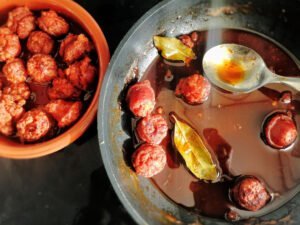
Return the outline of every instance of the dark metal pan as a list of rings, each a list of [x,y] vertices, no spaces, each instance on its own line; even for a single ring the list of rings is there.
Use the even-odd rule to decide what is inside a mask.
[[[124,205],[138,224],[227,224],[227,222],[198,216],[190,213],[174,204],[162,195],[148,179],[138,178],[126,164],[122,149],[130,137],[126,128],[127,118],[120,108],[119,99],[125,84],[127,80],[135,76],[137,70],[139,75],[142,75],[150,63],[158,55],[152,44],[152,35],[162,34],[175,36],[184,33],[188,33],[194,30],[204,30],[219,27],[247,29],[258,32],[272,38],[288,49],[295,57],[295,61],[300,65],[296,58],[300,58],[300,31],[299,27],[300,15],[300,0],[264,0],[254,0],[250,2],[239,0],[235,1],[229,0],[225,1],[219,0],[166,0],[157,5],[142,17],[127,34],[119,45],[112,59],[103,84],[98,115],[98,121],[99,141],[103,160],[112,185]],[[296,195],[291,201],[273,213],[244,221],[239,222],[239,224],[300,224],[300,195]]]

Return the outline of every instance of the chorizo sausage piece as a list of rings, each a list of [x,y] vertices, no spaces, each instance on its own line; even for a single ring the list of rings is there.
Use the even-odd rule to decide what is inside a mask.
[[[33,81],[40,83],[44,83],[49,82],[54,79],[57,75],[57,65],[55,59],[50,56],[51,55],[41,54],[36,54],[30,58],[27,63],[27,68],[29,76],[31,77]]]
[[[80,96],[81,92],[80,90],[73,86],[69,80],[65,78],[59,77],[57,78],[55,78],[52,83],[52,87],[49,87],[47,91],[48,93],[48,97],[53,100],[58,99],[68,99],[77,98]]]
[[[13,122],[12,117],[8,111],[6,109],[5,105],[3,101],[0,101],[0,133],[6,136],[11,136],[14,132]]]
[[[4,26],[3,26],[1,27],[0,28],[0,34],[13,34],[13,33],[8,27]]]
[[[20,58],[16,58],[14,59],[8,60],[2,69],[3,73],[8,81],[13,84],[22,83],[26,81],[27,77],[27,73],[23,60],[19,59]]]
[[[132,156],[132,163],[135,170],[138,175],[148,178],[152,177],[157,174],[161,172],[164,168],[166,164],[166,153],[162,147],[157,145],[146,144],[142,144],[135,152]]]
[[[70,82],[76,87],[83,90],[88,90],[91,86],[94,80],[95,80],[96,73],[96,69],[91,63],[91,59],[86,56],[85,58],[80,61],[74,63],[68,67],[65,71],[65,75]]]
[[[30,97],[30,90],[26,83],[19,83],[17,84],[12,84],[4,88],[3,91],[1,98],[1,101],[4,105],[7,111],[12,117],[13,121],[16,121],[25,113],[24,106],[26,104],[26,100]]]
[[[266,141],[268,145],[274,148],[281,149],[286,148],[295,142],[297,138],[298,134],[296,125],[293,119],[290,115],[283,113],[274,113],[267,119],[265,124],[264,125],[264,136]]]
[[[88,39],[84,34],[75,35],[73,34],[69,34],[62,42],[60,46],[59,53],[59,54],[63,59],[66,63],[72,63],[83,56],[86,53],[91,51],[92,49],[92,45]]]
[[[204,102],[208,99],[210,93],[211,87],[211,86],[208,80],[204,77],[198,74],[193,74],[193,75],[180,79],[180,80],[176,87],[175,94],[177,97],[181,97],[189,104],[200,104]]]
[[[4,29],[3,33],[0,33],[0,62],[3,62],[9,59],[11,59],[17,57],[21,52],[21,45],[18,36],[14,34],[9,34],[7,32],[6,34]]]
[[[40,29],[49,34],[56,37],[59,36],[61,36],[67,34],[69,30],[69,25],[66,21],[65,19],[58,15],[55,11],[51,10],[47,11],[44,11],[42,12],[40,17],[37,19],[37,23]]]
[[[35,54],[39,53],[46,54],[50,54],[53,49],[54,45],[54,42],[50,36],[46,33],[42,31],[35,31],[30,34],[28,39],[27,42],[27,48],[31,53]]]
[[[23,83],[11,84],[7,86],[3,89],[3,94],[10,95],[14,96],[14,98],[16,101],[20,99],[25,99],[25,100],[29,99],[30,95],[30,90],[28,86],[24,81]]]
[[[148,115],[152,112],[154,108],[156,103],[155,98],[155,94],[153,89],[150,84],[149,80],[146,80],[135,84],[129,88],[126,99],[128,103],[129,108],[134,115],[138,117],[144,117]]]
[[[158,114],[154,115],[149,115],[146,117],[141,119],[138,123],[136,129],[138,135],[141,140],[151,144],[160,144],[162,141],[167,135],[168,130],[168,126],[166,121],[163,117],[162,115]]]
[[[183,44],[190,48],[193,48],[195,44],[194,43],[191,37],[192,36],[186,35],[181,35],[179,38]]]
[[[17,130],[17,134],[22,142],[33,142],[37,141],[46,136],[52,129],[54,125],[54,123],[51,117],[44,111],[40,109],[33,109],[31,110],[26,112],[17,123],[16,126]]]
[[[23,106],[26,102],[25,100],[20,101],[16,102],[13,100],[15,100],[13,96],[9,95],[3,95],[1,100],[2,104],[4,104],[5,107],[7,112],[11,115],[13,121],[16,121],[24,114],[25,110]]]
[[[35,18],[29,8],[25,7],[18,7],[9,12],[8,19],[6,25],[12,32],[17,34],[18,35],[20,39],[24,39],[28,37],[31,32],[35,29]]]
[[[74,102],[70,102],[62,100],[52,100],[45,106],[45,110],[57,121],[58,127],[62,128],[68,126],[72,125],[80,116],[82,107],[82,103],[79,101]]]
[[[271,197],[267,190],[266,189],[264,184],[257,178],[253,176],[245,176],[238,178],[234,186],[231,191],[231,196],[234,201],[235,202],[242,208],[251,211],[256,211],[264,207],[269,201]]]

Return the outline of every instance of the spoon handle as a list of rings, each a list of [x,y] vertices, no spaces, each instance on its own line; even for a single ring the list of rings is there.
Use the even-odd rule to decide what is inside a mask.
[[[269,77],[272,77],[271,82],[272,83],[282,83],[287,85],[293,88],[299,92],[300,92],[300,77],[288,77],[275,74],[270,71],[267,72],[269,72],[271,76]]]

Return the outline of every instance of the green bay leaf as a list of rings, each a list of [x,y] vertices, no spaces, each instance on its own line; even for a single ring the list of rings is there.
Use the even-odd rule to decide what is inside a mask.
[[[196,58],[196,56],[192,49],[183,44],[179,39],[171,37],[167,37],[155,36],[153,37],[155,47],[161,52],[162,57],[168,60],[181,61],[188,62],[191,60]]]
[[[200,179],[209,181],[213,181],[217,180],[219,176],[219,172],[217,167],[212,158],[211,154],[204,144],[204,143],[199,134],[190,126],[186,123],[177,118],[174,114],[170,114],[171,118],[175,123],[173,135],[173,141],[176,148],[179,152],[183,158],[188,168],[196,177]]]

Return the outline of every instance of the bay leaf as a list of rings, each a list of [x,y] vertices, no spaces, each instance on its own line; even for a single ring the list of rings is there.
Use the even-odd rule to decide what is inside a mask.
[[[168,60],[180,61],[184,61],[186,63],[190,61],[191,60],[196,58],[196,56],[192,49],[183,44],[179,39],[171,37],[168,37],[154,36],[154,44],[157,49],[162,52],[161,53],[162,57]]]
[[[205,145],[202,139],[198,133],[190,126],[186,123],[177,118],[176,114],[170,114],[171,119],[174,124],[173,141],[176,148],[179,152],[183,158],[185,162],[188,169],[198,178],[202,180],[212,181],[216,181],[218,179],[219,175],[218,167],[214,162],[211,154]]]

